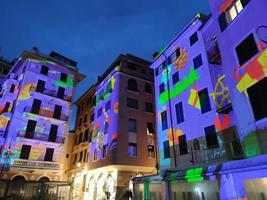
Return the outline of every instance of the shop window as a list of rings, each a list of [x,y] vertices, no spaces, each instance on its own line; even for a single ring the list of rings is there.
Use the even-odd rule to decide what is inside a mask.
[[[252,86],[247,89],[249,90],[247,90],[250,102],[254,115],[255,119],[258,120],[262,119],[267,117],[267,108],[266,104],[267,100],[267,78],[265,78],[260,81]]]
[[[259,52],[253,34],[251,34],[241,42],[236,48],[236,52],[239,62],[240,65],[242,65],[246,63],[248,61]]]
[[[167,159],[165,158],[170,158],[170,152],[169,141],[165,141],[163,142],[164,152],[164,158]]]

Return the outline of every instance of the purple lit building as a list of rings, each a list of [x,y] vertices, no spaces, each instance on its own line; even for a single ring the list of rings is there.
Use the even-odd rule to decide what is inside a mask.
[[[135,178],[135,195],[147,199],[245,199],[267,199],[267,192],[267,158],[266,154],[267,122],[267,92],[267,52],[266,48],[267,36],[267,23],[264,11],[267,7],[267,2],[263,0],[256,1],[242,0],[209,0],[212,13],[209,17],[199,14],[158,54],[154,55],[154,60],[151,66],[155,73],[155,89],[156,117],[159,155],[160,159],[160,172],[159,176]]]
[[[31,51],[24,51],[5,78],[2,88],[0,101],[1,109],[0,121],[1,141],[1,179],[10,180],[42,180],[59,181],[66,180],[67,174],[64,170],[66,162],[65,147],[65,139],[69,129],[69,122],[71,114],[71,102],[75,87],[84,77],[83,75],[78,72],[77,63],[55,52],[51,52],[49,56],[45,55],[35,49]]]

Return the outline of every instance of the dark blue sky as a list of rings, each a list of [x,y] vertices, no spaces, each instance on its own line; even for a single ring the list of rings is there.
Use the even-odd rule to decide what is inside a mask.
[[[35,45],[41,52],[48,53],[54,50],[78,62],[80,72],[84,73],[87,77],[78,87],[76,91],[75,99],[81,95],[97,78],[112,62],[120,53],[130,53],[151,60],[154,52],[162,49],[175,35],[185,25],[199,12],[209,14],[208,0],[135,0],[133,1],[125,0],[24,0],[0,0],[0,56],[3,56],[10,60],[19,56],[23,50],[29,50]]]

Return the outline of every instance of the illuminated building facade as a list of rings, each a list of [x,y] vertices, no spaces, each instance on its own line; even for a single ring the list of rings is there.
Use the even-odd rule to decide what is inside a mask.
[[[51,52],[48,56],[41,53],[35,48],[31,51],[24,51],[12,68],[8,74],[2,86],[0,102],[1,108],[0,122],[1,140],[1,179],[8,180],[40,180],[61,181],[67,179],[67,172],[63,170],[67,164],[65,159],[66,153],[65,139],[69,131],[69,123],[71,112],[70,108],[75,86],[85,77],[78,72],[77,63],[55,52]]]
[[[92,130],[92,123],[94,119],[95,86],[94,85],[88,89],[75,103],[77,108],[77,112],[75,124],[75,131],[72,135],[73,140],[72,145],[69,145],[69,149],[71,149],[70,156],[71,161],[69,167],[69,171],[68,175],[70,180],[72,181],[74,186],[73,195],[73,199],[83,199],[85,192],[86,177],[87,167],[88,169],[89,148],[90,130]]]
[[[73,167],[79,173],[73,173],[74,186],[77,190],[77,199],[81,191],[84,199],[128,199],[129,182],[132,177],[139,175],[150,175],[156,173],[156,159],[157,155],[156,150],[154,103],[153,72],[149,67],[150,63],[140,58],[128,54],[126,55],[120,55],[104,73],[99,77],[95,87],[94,97],[90,90],[77,101],[78,111],[76,122],[77,141],[74,149],[77,148],[77,153],[72,155]],[[94,114],[89,115],[86,103],[91,96],[94,104]],[[84,133],[83,139],[79,138],[80,133]],[[88,149],[88,156],[83,150]],[[87,132],[89,129],[89,135],[87,138]],[[81,142],[82,141],[87,141],[87,143]]]
[[[266,93],[267,89],[267,51],[266,46],[267,40],[266,15],[264,11],[267,6],[267,2],[263,0],[256,1],[244,0],[210,0],[212,15],[208,17],[198,14],[155,58],[151,66],[154,70],[155,78],[155,95],[157,132],[160,166],[160,176],[134,178],[136,198],[185,199],[266,199],[267,163],[266,149],[267,129]]]

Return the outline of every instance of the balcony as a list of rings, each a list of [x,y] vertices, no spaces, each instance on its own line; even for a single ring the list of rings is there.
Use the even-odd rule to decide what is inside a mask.
[[[41,92],[42,91],[37,91],[37,87],[36,86],[32,86],[30,89],[30,92],[36,92],[40,93],[53,97],[69,102],[71,102],[72,98],[71,96],[63,95],[61,98],[58,94],[57,91],[48,89],[46,88]]]
[[[39,132],[35,132],[28,135],[33,135],[33,138],[29,138],[25,137],[25,135],[26,131],[18,131],[17,133],[17,137],[21,137],[27,139],[37,140],[47,142],[57,143],[60,144],[64,144],[65,140],[65,137],[59,136],[54,139],[53,138],[49,138],[49,135],[44,134]]]
[[[34,113],[31,112],[32,108],[33,107],[27,106],[26,106],[23,111],[24,112],[33,113],[31,114],[39,115],[45,117],[52,118],[57,120],[68,121],[68,116],[63,114],[62,113],[59,117],[55,117],[54,115],[54,112],[53,112],[49,110],[44,109],[40,109],[38,114]]]
[[[13,159],[10,164],[10,167],[18,168],[35,169],[53,170],[60,170],[61,168],[61,164],[57,162],[41,161],[26,160],[22,159]]]
[[[220,51],[218,46],[214,45],[210,47],[207,51],[208,62],[211,64],[221,65],[222,63]]]

